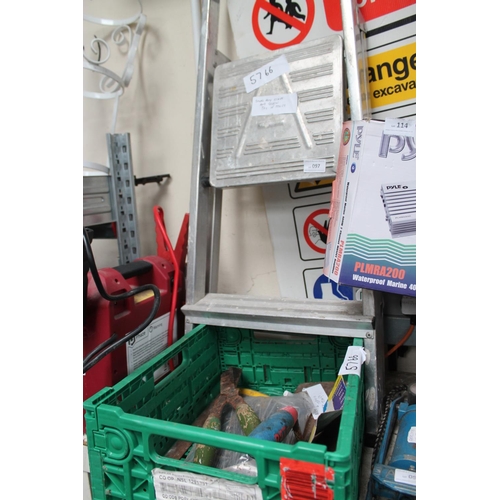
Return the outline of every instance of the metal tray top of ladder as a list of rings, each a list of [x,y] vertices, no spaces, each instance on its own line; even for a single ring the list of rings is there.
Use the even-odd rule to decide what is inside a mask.
[[[343,43],[339,34],[274,51],[270,54],[258,55],[217,66],[214,75],[210,183],[215,187],[225,187],[297,180],[315,180],[321,178],[331,178],[335,175],[344,110]],[[324,160],[325,164],[323,171],[305,172],[304,160]]]

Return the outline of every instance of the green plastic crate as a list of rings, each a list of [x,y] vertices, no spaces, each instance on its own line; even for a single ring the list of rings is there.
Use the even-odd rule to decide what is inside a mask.
[[[349,345],[363,346],[363,340],[328,336],[275,334],[244,329],[199,325],[170,347],[111,388],[105,388],[84,402],[92,494],[94,500],[152,500],[156,499],[151,471],[156,468],[173,471],[187,471],[259,486],[264,500],[280,499],[280,457],[332,467],[335,474],[334,483],[327,486],[333,490],[335,500],[358,500],[358,475],[361,458],[364,427],[363,378],[353,375],[345,376],[347,389],[336,449],[330,453],[324,445],[300,442],[293,445],[271,442],[197,427],[190,425],[219,393],[221,373],[233,365],[242,369],[240,385],[272,396],[282,395],[284,390],[294,391],[300,383],[335,380]],[[165,457],[168,450],[178,439],[210,445],[251,455],[257,462],[257,478]],[[154,382],[154,371],[175,356],[180,360],[179,366],[160,381]]]

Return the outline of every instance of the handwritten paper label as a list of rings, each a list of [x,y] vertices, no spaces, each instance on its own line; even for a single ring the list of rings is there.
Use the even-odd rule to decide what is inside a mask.
[[[326,405],[328,398],[328,396],[320,383],[313,386],[303,389],[303,392],[306,392],[312,400],[314,407],[312,413],[313,416],[316,420],[322,412],[323,413],[326,409]]]
[[[247,94],[248,93],[256,89],[278,77],[290,71],[289,65],[285,55],[282,55],[275,60],[261,67],[244,78],[244,82]]]
[[[296,92],[291,94],[288,94],[254,97],[252,101],[252,106],[251,115],[254,116],[275,115],[291,113],[296,113],[297,109],[297,96]]]
[[[346,375],[353,374],[361,377],[361,365],[365,362],[366,358],[366,354],[363,347],[355,346],[348,346],[346,354],[343,363],[339,371],[339,375]]]

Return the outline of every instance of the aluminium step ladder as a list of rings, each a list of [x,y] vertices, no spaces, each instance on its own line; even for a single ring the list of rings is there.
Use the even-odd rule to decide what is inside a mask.
[[[294,299],[275,297],[264,297],[217,293],[223,188],[211,185],[212,110],[217,103],[214,91],[214,78],[216,67],[230,61],[217,50],[217,37],[219,18],[219,0],[209,0],[203,3],[200,44],[197,78],[196,108],[193,147],[186,287],[186,303],[182,308],[186,322],[186,332],[198,324],[246,328],[264,331],[363,338],[367,357],[365,364],[365,392],[366,396],[365,431],[374,435],[377,430],[384,383],[383,329],[383,311],[382,294],[364,289],[362,301],[340,301],[324,299]],[[344,31],[343,47],[349,88],[351,118],[364,118],[368,113],[365,73],[364,69],[363,37],[359,27],[357,7],[349,0],[341,0]],[[244,186],[244,181],[240,176],[231,186]],[[255,176],[250,176],[248,182],[255,183]]]

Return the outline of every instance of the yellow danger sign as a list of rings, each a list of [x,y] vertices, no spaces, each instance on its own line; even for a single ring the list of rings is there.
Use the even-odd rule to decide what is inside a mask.
[[[416,99],[416,42],[385,52],[367,57],[368,69],[368,78],[370,90],[370,104],[373,109],[405,101]]]
[[[299,192],[312,190],[326,187],[330,187],[334,179],[330,177],[329,179],[325,179],[313,181],[303,181],[296,183],[294,188],[294,192]]]

